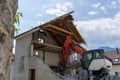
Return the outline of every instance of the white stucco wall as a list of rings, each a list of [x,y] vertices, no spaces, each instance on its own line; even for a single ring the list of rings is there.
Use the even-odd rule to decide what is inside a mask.
[[[56,76],[52,73],[50,72],[52,72],[50,68],[46,65],[47,64],[56,65],[58,65],[59,57],[59,55],[55,53],[45,52],[45,61],[44,61],[46,64],[43,63],[43,53],[42,51],[38,51],[40,55],[38,56],[30,56],[31,54],[31,46],[32,34],[29,34],[16,40],[15,53],[15,59],[14,63],[11,64],[11,71],[10,80],[29,80],[29,70],[31,69],[35,69],[36,72],[35,73],[36,75],[35,76],[36,80],[54,80],[53,78]],[[57,45],[55,41],[53,40],[52,39],[48,33],[46,37],[45,35],[45,43],[56,45]],[[22,58],[24,55],[24,69],[20,69],[21,60],[21,56]]]
[[[33,36],[29,34],[29,35],[26,36],[16,40],[15,55],[15,59],[14,66],[13,67],[15,68],[10,69],[14,71],[13,74],[14,74],[11,79],[12,80],[28,80],[28,56],[30,53],[30,45],[32,37]],[[24,56],[24,70],[22,69],[20,69],[20,61],[22,56]]]
[[[120,65],[113,65],[112,70],[110,72],[111,75],[115,75],[115,72],[118,72],[120,77]]]
[[[59,58],[59,54],[47,52],[45,52],[45,63],[47,64],[54,65],[58,65],[59,60],[60,62]]]

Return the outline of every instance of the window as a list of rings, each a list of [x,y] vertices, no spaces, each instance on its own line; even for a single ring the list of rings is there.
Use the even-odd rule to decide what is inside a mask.
[[[119,61],[119,58],[115,58],[114,60],[115,62]]]
[[[116,73],[114,74],[118,76],[120,74],[118,72],[114,72]]]
[[[38,42],[40,43],[44,43],[44,39],[40,38],[38,38]]]
[[[73,59],[76,60],[77,60],[77,53],[73,53],[75,54],[72,54]]]
[[[90,60],[92,59],[92,54],[88,54],[87,56],[89,61]]]
[[[39,52],[37,51],[35,51],[35,55],[38,56],[39,54]]]
[[[120,72],[117,72],[116,70],[115,74],[116,76],[120,76]]]
[[[40,32],[44,32],[41,28],[40,31]]]
[[[19,62],[20,65],[19,68],[20,70],[24,70],[24,56],[22,56],[20,60],[20,64]]]
[[[84,54],[86,55],[83,56],[83,61],[87,61],[92,59],[92,52],[88,52]]]
[[[102,56],[99,51],[95,51],[94,53],[95,55],[95,59],[100,59]]]
[[[92,54],[90,53],[89,52],[86,56],[87,61],[88,60],[91,60],[92,58]]]
[[[85,53],[82,59],[82,64],[83,62],[84,67],[88,69],[91,61],[93,57],[92,54],[92,53],[93,52],[89,51]]]

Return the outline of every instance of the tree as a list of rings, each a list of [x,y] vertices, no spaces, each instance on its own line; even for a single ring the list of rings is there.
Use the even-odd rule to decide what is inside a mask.
[[[16,0],[0,0],[0,70],[2,70],[0,73],[0,80],[9,80],[9,71],[11,59],[12,53],[12,44],[14,31],[12,30],[14,30],[13,25],[14,19],[17,9],[18,5],[18,1]]]

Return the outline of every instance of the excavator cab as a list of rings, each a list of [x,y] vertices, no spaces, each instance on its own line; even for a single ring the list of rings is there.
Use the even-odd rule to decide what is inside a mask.
[[[104,50],[102,49],[95,49],[97,50],[92,50],[84,52],[82,56],[81,63],[82,63],[82,67],[83,69],[87,69],[88,70],[90,65],[93,60],[98,59],[103,59]]]
[[[97,50],[90,50],[83,53],[81,61],[82,67],[84,70],[87,70],[87,74],[88,74],[90,80],[114,80],[112,79],[116,80],[120,80],[120,78],[117,76],[108,76],[109,74],[109,72],[112,68],[112,62],[103,55],[104,54],[104,50],[100,49],[95,49]],[[83,78],[82,80],[84,80]]]

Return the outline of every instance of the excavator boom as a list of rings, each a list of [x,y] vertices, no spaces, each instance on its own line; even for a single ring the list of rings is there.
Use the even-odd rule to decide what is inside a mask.
[[[65,41],[64,44],[62,52],[62,66],[65,66],[67,63],[68,58],[70,54],[70,49],[74,50],[75,52],[81,55],[84,54],[82,53],[86,51],[86,50],[80,46],[74,43],[74,40],[73,42],[70,36],[67,36]]]

